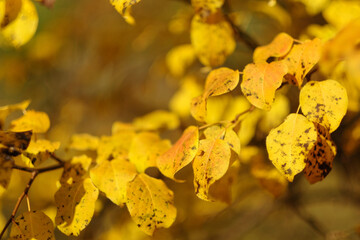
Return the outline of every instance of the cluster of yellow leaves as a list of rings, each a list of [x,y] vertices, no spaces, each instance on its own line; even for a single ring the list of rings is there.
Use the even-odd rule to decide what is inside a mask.
[[[8,45],[16,47],[20,47],[26,43],[32,38],[36,31],[38,23],[38,17],[36,9],[32,1],[30,0],[0,0],[0,45]]]

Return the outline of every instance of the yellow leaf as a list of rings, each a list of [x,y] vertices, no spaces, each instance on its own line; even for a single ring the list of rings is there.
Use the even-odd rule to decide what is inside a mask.
[[[193,99],[191,103],[191,114],[197,121],[204,122],[206,118],[207,113],[207,99],[212,96],[218,96],[229,92],[235,89],[238,84],[239,80],[239,73],[236,69],[235,71],[231,69],[223,67],[218,69],[212,70],[207,77],[204,91],[202,95]]]
[[[51,142],[47,140],[43,139],[41,139],[37,140],[31,141],[27,149],[26,148],[26,152],[33,154],[37,154],[41,152],[53,152],[58,149],[59,149],[60,145],[60,142]]]
[[[352,21],[360,16],[360,2],[356,0],[350,0],[348,1],[331,1],[329,5],[325,8],[323,12],[323,16],[327,22],[331,24],[337,28],[338,29],[340,29]]]
[[[13,164],[10,156],[3,153],[0,153],[0,188],[5,188],[5,190],[8,186],[10,181],[12,170],[12,168]]]
[[[329,131],[324,127],[318,124],[315,124],[317,131],[317,141],[312,149],[308,155],[304,172],[307,179],[312,184],[322,180],[328,175],[332,168],[332,163],[334,158],[336,154],[336,148],[335,144],[332,140]]]
[[[136,135],[133,140],[132,144],[129,151],[129,160],[135,165],[138,172],[144,172],[148,167],[152,167],[156,166],[156,159],[171,147],[171,144],[169,140],[162,140],[158,134],[150,132],[143,132]]]
[[[280,87],[282,82],[283,77],[287,72],[287,66],[282,62],[271,62],[270,64],[263,62],[264,63],[248,64],[243,71],[243,80],[241,86],[242,91],[248,100],[255,106],[261,109],[270,110],[272,104],[274,100],[275,94],[276,89]]]
[[[130,24],[134,24],[135,22],[135,21],[131,15],[130,12],[131,6],[141,1],[139,0],[110,0],[110,2],[120,14],[124,17],[125,21],[129,23]]]
[[[127,192],[127,197],[128,199],[126,204],[132,218],[140,229],[149,235],[152,235],[155,230],[162,227],[167,228],[171,226],[175,220],[176,216],[176,209],[173,205],[173,192],[169,189],[167,187],[163,181],[150,177],[143,173],[138,174],[134,180],[128,183]]]
[[[30,100],[27,100],[20,103],[11,105],[9,105],[0,107],[0,129],[3,129],[5,122],[6,119],[8,115],[17,110],[19,110],[23,111],[27,108],[30,103]]]
[[[200,140],[198,152],[193,162],[194,178],[194,182],[195,192],[198,197],[204,200],[210,201],[212,200],[209,195],[209,189],[212,184],[217,180],[224,176],[224,175],[228,169],[230,161],[231,153],[229,145],[223,140],[219,139],[204,139]]]
[[[156,163],[157,161],[157,166],[163,175],[177,181],[174,176],[180,170],[192,162],[196,154],[198,149],[199,135],[198,128],[194,126],[190,126],[184,131],[182,135],[174,145],[167,151],[157,158]]]
[[[180,88],[172,97],[169,104],[169,109],[170,107],[171,111],[177,114],[181,117],[185,118],[189,116],[190,114],[190,108],[192,99],[202,93],[202,87],[197,83],[195,78],[190,76],[191,77],[185,77],[182,82]]]
[[[167,67],[168,67],[171,74],[176,77],[180,77],[183,76],[187,68],[194,62],[195,58],[195,53],[193,48],[191,44],[186,44],[178,46],[177,46],[170,50],[168,53],[166,57],[166,61]]]
[[[196,13],[198,13],[201,17],[205,18],[209,16],[210,14],[214,13],[220,9],[224,3],[224,0],[191,0],[191,3],[194,8]]]
[[[112,128],[112,135],[122,134],[126,133],[127,134],[131,134],[131,132],[135,131],[135,129],[133,125],[129,123],[125,123],[118,121],[117,121],[113,123]]]
[[[5,0],[5,8],[4,15],[2,19],[0,17],[1,23],[1,28],[3,28],[5,27],[13,21],[15,20],[19,13],[21,9],[22,5],[22,0]]]
[[[32,1],[30,0],[22,0],[21,8],[19,13],[17,14],[15,19],[7,24],[5,18],[2,24],[0,34],[0,44],[10,45],[16,47],[20,47],[26,43],[32,38],[36,31],[38,23],[38,17],[36,9]],[[1,8],[0,11],[4,11]],[[10,2],[14,0],[10,0]]]
[[[208,23],[203,21],[200,16],[201,15],[196,14],[192,19],[191,28],[191,42],[194,48],[195,52],[201,63],[207,66],[215,67],[223,64],[227,56],[231,54],[234,50],[236,45],[233,34],[232,26],[225,20],[223,16],[215,16],[213,21]]]
[[[35,133],[43,133],[47,131],[49,129],[50,125],[50,121],[48,115],[45,113],[32,110],[28,110],[23,116],[19,118],[12,121],[10,129],[15,132],[18,132],[31,130]]]
[[[120,131],[115,134],[116,135],[108,136],[102,136],[100,139],[99,145],[97,151],[97,157],[96,162],[99,163],[104,160],[110,160],[119,157],[128,157],[130,147],[132,143],[132,139],[134,138],[135,134],[134,132],[130,131]]]
[[[21,159],[25,162],[27,166],[32,167],[36,166],[40,164],[49,158],[49,153],[51,153],[60,148],[60,142],[51,142],[47,140],[43,139],[38,139],[40,140],[35,140],[31,141],[28,147],[25,152],[21,155]]]
[[[282,32],[283,33],[280,33],[274,38],[272,42],[267,45],[261,46],[256,48],[254,52],[253,57],[254,63],[265,62],[266,62],[268,58],[272,57],[276,57],[277,58],[285,56],[290,50],[293,44],[293,38],[287,34]]]
[[[237,134],[231,129],[218,125],[214,125],[205,129],[204,134],[206,139],[220,139],[224,140],[235,153],[240,154],[240,140]]]
[[[178,127],[180,123],[178,116],[174,113],[162,110],[156,110],[144,116],[137,118],[134,119],[133,123],[134,127],[138,130],[149,131],[161,129],[174,129]]]
[[[269,156],[269,158],[277,169],[286,177],[288,181],[292,182],[295,175],[302,171],[305,167],[306,163],[304,163],[309,152],[313,147],[317,139],[317,135],[316,130],[312,122],[308,121],[305,117],[299,114],[290,114],[280,126],[274,129],[272,129],[266,139],[266,145]]]
[[[347,94],[345,88],[335,80],[327,80],[319,82],[310,81],[301,89],[300,94],[300,104],[302,111],[307,118],[311,121],[318,123],[325,127],[329,129],[330,133],[331,133],[337,129],[339,125],[347,110],[348,100]]]
[[[211,71],[207,77],[206,79],[204,92],[203,95],[204,97],[217,96],[227,93],[235,89],[239,82],[239,74],[238,70],[234,70],[224,67],[223,67]]]
[[[300,88],[302,84],[305,77],[320,59],[322,47],[322,43],[320,39],[316,38],[312,40],[307,40],[300,44],[294,45],[288,55],[286,55],[283,61],[288,67],[288,73],[290,73],[286,75],[287,80],[291,83],[298,86]]]
[[[70,141],[69,148],[79,150],[95,150],[98,148],[99,144],[99,138],[86,133],[82,134],[73,134],[71,137]]]
[[[137,174],[135,166],[129,162],[120,158],[117,158],[110,161],[106,160],[103,161],[98,165],[90,170],[90,176],[94,184],[100,191],[104,192],[109,199],[117,205],[121,205],[126,202],[126,191],[127,183],[133,180]]]
[[[93,216],[95,208],[95,203],[98,197],[99,190],[92,183],[90,178],[86,178],[82,180],[71,184],[65,184],[61,186],[59,190],[55,194],[55,203],[58,209],[57,214],[55,220],[57,226],[59,230],[68,236],[73,235],[78,236],[83,229],[89,224]]]
[[[262,187],[276,198],[282,196],[286,192],[288,184],[288,182],[286,179],[277,169],[264,166],[260,165],[254,165],[256,166],[251,168],[251,174],[257,179]]]
[[[29,212],[26,212],[22,214],[15,219],[11,229],[10,235],[10,239],[14,240],[15,239],[25,239],[48,240],[55,240],[54,231],[54,225],[50,218],[41,211],[33,211]]]
[[[202,95],[192,99],[191,103],[191,107],[190,110],[191,114],[197,121],[201,122],[205,122],[205,121],[207,114],[207,98],[204,98]]]

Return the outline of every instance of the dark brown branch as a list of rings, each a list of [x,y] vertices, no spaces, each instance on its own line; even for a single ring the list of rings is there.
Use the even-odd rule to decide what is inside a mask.
[[[50,153],[50,157],[56,161],[61,165],[63,166],[65,163],[65,161],[57,157],[54,153]]]
[[[60,165],[50,166],[51,167],[37,168],[39,169],[33,168],[23,167],[21,166],[15,165],[11,168],[23,171],[32,173],[35,172],[41,173],[50,171],[58,169],[63,168],[63,165],[59,164]]]
[[[18,210],[22,201],[24,198],[28,193],[32,184],[37,176],[40,172],[38,171],[33,171],[30,179],[26,187],[18,199],[16,204],[13,210],[12,214],[4,227],[1,233],[0,234],[0,240],[1,240],[4,234],[12,221],[13,221]]]

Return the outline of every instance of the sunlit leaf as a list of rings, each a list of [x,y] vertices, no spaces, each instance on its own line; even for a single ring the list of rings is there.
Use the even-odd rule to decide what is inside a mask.
[[[158,134],[149,132],[143,132],[136,135],[133,140],[132,144],[129,151],[129,159],[136,167],[137,171],[144,172],[148,167],[152,167],[156,166],[156,159],[171,147],[171,144],[169,140],[162,140]]]
[[[38,139],[40,140],[35,140],[31,141],[28,147],[22,156],[22,160],[26,162],[28,167],[33,167],[40,164],[49,158],[49,153],[52,153],[60,147],[60,142],[51,142],[47,140],[43,139]],[[29,159],[24,159],[27,158]]]
[[[83,229],[89,224],[93,216],[95,208],[95,201],[97,200],[99,191],[93,184],[90,178],[86,178],[82,180],[71,184],[65,184],[61,186],[59,190],[55,194],[55,203],[58,209],[55,221],[57,226],[60,231],[69,236],[70,235],[78,236]]]
[[[320,39],[316,38],[312,40],[307,40],[300,44],[294,45],[289,54],[285,56],[284,61],[288,67],[288,73],[286,77],[290,83],[296,85],[300,88],[302,84],[305,77],[320,59],[322,47],[322,43]]]
[[[345,88],[335,80],[326,80],[320,82],[310,81],[301,89],[300,94],[300,104],[302,111],[307,118],[311,121],[318,123],[325,127],[329,129],[330,133],[336,130],[338,127],[347,110],[348,100],[347,94]]]
[[[177,211],[173,204],[173,192],[169,189],[167,187],[163,181],[150,177],[143,173],[138,174],[134,180],[128,183],[127,192],[127,197],[128,199],[126,204],[132,218],[140,229],[149,235],[152,235],[156,228],[167,228],[171,226],[175,220]]]
[[[100,191],[104,192],[109,199],[116,204],[121,205],[126,202],[126,191],[127,183],[134,179],[137,173],[135,166],[131,163],[127,161],[120,158],[117,158],[110,161],[109,160],[105,160],[95,167],[90,170],[90,176],[92,180],[96,187],[98,187]]]
[[[269,64],[265,62],[261,63],[249,64],[246,66],[243,72],[243,80],[241,86],[242,91],[247,99],[255,106],[261,109],[270,110],[272,104],[274,100],[275,94],[276,89],[280,87],[282,82],[283,76],[288,72],[287,66],[282,62],[273,62]]]
[[[211,23],[209,22],[205,22],[201,19],[200,15],[196,14],[193,18],[191,25],[191,42],[194,48],[195,52],[199,59],[202,64],[213,67],[223,64],[227,56],[231,54],[234,50],[236,45],[233,34],[233,31],[230,24],[221,16],[216,15]]]
[[[16,47],[20,47],[26,43],[32,38],[36,31],[38,23],[38,15],[35,6],[31,0],[22,0],[21,8],[17,15],[15,19],[10,22],[4,18],[1,24],[0,39],[0,44],[10,45]],[[13,0],[8,1],[6,2],[13,2]],[[0,11],[4,11],[1,8]]]
[[[293,38],[287,34],[285,33],[279,33],[273,40],[272,42],[267,45],[261,46],[256,48],[254,52],[253,57],[254,63],[265,62],[271,57],[275,57],[277,58],[285,56],[290,50],[293,44]]]
[[[286,177],[288,181],[292,182],[295,175],[302,171],[306,165],[305,161],[309,152],[313,147],[317,139],[317,135],[316,130],[312,122],[308,121],[303,115],[297,114],[290,114],[280,126],[270,131],[270,132],[266,139],[266,145],[269,156],[269,158],[277,169]]]
[[[202,95],[197,97],[192,100],[190,109],[192,115],[196,120],[201,122],[205,122],[206,117],[207,113],[207,99],[212,96],[218,96],[229,92],[235,89],[238,84],[239,80],[239,71],[223,67],[224,68],[219,68],[211,71],[207,77],[205,84],[205,88]]]
[[[130,24],[134,24],[135,22],[135,21],[131,15],[130,13],[131,9],[131,5],[132,6],[142,0],[110,0],[110,2],[120,14],[124,17],[125,21],[129,23]]]
[[[50,120],[47,114],[43,112],[40,112],[32,110],[28,110],[23,116],[19,118],[12,121],[10,129],[15,132],[18,132],[31,130],[35,133],[43,133],[47,131],[49,129],[50,125]]]
[[[55,240],[54,231],[54,225],[50,218],[41,211],[32,211],[30,212],[26,212],[22,214],[15,219],[11,229],[10,236],[10,240],[19,239],[25,239],[48,240]]]
[[[104,160],[110,160],[117,157],[128,157],[130,147],[132,143],[132,139],[134,138],[135,134],[133,131],[120,131],[115,134],[111,136],[102,136],[100,139],[99,145],[97,151],[97,157],[96,162],[99,163]]]
[[[310,183],[315,183],[324,179],[328,175],[332,168],[333,160],[336,154],[336,148],[335,144],[332,140],[329,131],[324,127],[319,124],[315,124],[317,131],[317,141],[312,149],[309,153],[306,162],[306,166],[304,170],[305,175],[307,179]]]
[[[215,126],[208,127],[204,132],[206,139],[220,139],[224,140],[235,153],[240,154],[240,141],[239,137],[232,129],[223,127],[224,126],[217,125],[213,125]]]
[[[90,135],[90,134],[85,133],[83,134],[75,134],[71,136],[70,145],[69,143],[69,148],[79,150],[95,150],[98,148],[100,139],[98,137]]]
[[[183,45],[177,46],[170,50],[167,55],[166,57],[166,61],[167,67],[168,67],[171,74],[176,77],[180,77],[183,76],[187,68],[194,62],[195,58],[195,53],[192,45],[190,44],[185,44]]]
[[[3,129],[5,122],[6,119],[8,115],[15,111],[19,110],[23,111],[27,108],[30,103],[30,100],[26,100],[26,101],[21,102],[17,104],[9,105],[0,107],[0,129]]]
[[[81,156],[77,156],[73,157],[71,161],[65,163],[64,168],[60,181],[61,184],[72,184],[83,180],[84,176],[86,175],[89,167],[92,161],[93,160],[89,157],[85,155],[79,155]]]
[[[216,12],[217,10],[221,8],[224,3],[224,0],[191,0],[191,3],[197,13],[202,17],[206,18],[207,17],[211,14]]]
[[[167,151],[157,158],[156,162],[158,167],[162,174],[174,180],[176,180],[174,176],[180,170],[192,162],[196,154],[198,149],[199,135],[198,128],[194,126],[190,126],[184,131],[182,135],[174,145]]]
[[[230,147],[224,140],[220,139],[204,139],[200,140],[198,152],[193,162],[194,178],[194,182],[195,192],[198,197],[204,200],[211,201],[209,194],[209,188],[215,181],[220,179],[226,172],[229,166],[231,154]]]
[[[141,130],[148,131],[162,129],[174,129],[178,127],[180,123],[180,122],[177,115],[171,112],[166,111],[162,110],[157,110],[152,112],[141,117],[135,118],[133,122],[133,125],[136,129]]]

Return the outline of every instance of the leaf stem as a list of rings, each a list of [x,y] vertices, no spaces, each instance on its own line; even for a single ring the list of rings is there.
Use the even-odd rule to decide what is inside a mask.
[[[15,165],[14,164],[12,168],[15,169],[22,171],[29,172],[31,173],[36,172],[41,173],[50,171],[58,169],[63,168],[63,166],[62,164],[58,164],[60,165],[56,165],[42,168],[35,169],[37,168],[31,168]]]

